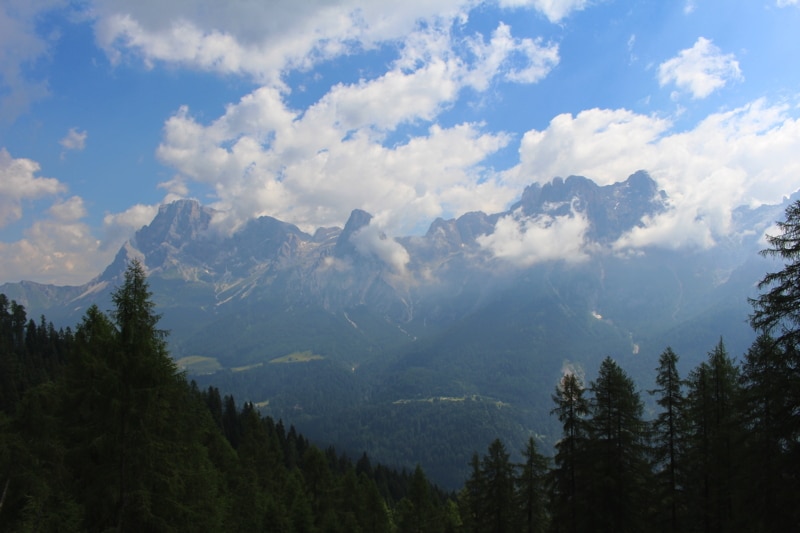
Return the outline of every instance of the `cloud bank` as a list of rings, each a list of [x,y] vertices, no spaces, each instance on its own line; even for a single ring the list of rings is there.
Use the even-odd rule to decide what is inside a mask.
[[[520,144],[520,164],[508,172],[505,182],[549,182],[553,176],[584,175],[603,185],[620,181],[638,169],[647,169],[669,196],[671,208],[619,242],[618,247],[659,246],[673,248],[686,246],[707,248],[729,233],[732,210],[738,206],[780,202],[787,193],[797,190],[800,162],[795,155],[800,148],[800,120],[788,104],[769,104],[761,99],[734,110],[711,114],[690,130],[674,132],[671,120],[638,114],[625,110],[588,109],[576,115],[560,115],[554,118],[547,129],[527,131]]]
[[[162,162],[178,171],[169,186],[185,187],[188,181],[213,185],[217,199],[215,207],[226,214],[228,227],[234,228],[251,217],[266,214],[291,221],[306,229],[342,223],[356,206],[369,211],[385,223],[383,229],[395,235],[417,230],[419,222],[465,210],[501,210],[518,192],[488,180],[480,163],[510,142],[508,134],[486,132],[480,123],[463,123],[443,128],[434,120],[454,103],[465,88],[484,89],[498,77],[517,83],[537,83],[558,61],[557,46],[512,36],[510,29],[501,23],[488,39],[476,34],[463,50],[450,37],[449,26],[421,27],[407,37],[397,60],[383,75],[351,84],[337,84],[304,111],[289,108],[279,87],[262,86],[227,108],[225,114],[209,123],[200,123],[185,106],[167,121],[158,154]],[[385,143],[388,136],[408,125],[423,131],[393,144]]]
[[[589,258],[589,244],[585,236],[590,224],[583,214],[573,209],[569,216],[556,216],[542,215],[534,217],[520,217],[514,213],[499,219],[492,234],[478,237],[477,242],[495,257],[509,262],[515,266],[523,268],[546,261],[564,261],[568,263],[579,263]]]

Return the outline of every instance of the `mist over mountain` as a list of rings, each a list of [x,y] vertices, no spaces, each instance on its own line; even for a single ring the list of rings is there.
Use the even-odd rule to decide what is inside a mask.
[[[550,396],[565,366],[590,375],[605,356],[611,355],[635,376],[651,376],[658,354],[669,345],[680,355],[683,368],[693,367],[722,336],[732,355],[741,354],[755,337],[747,325],[748,297],[755,295],[755,284],[773,265],[758,255],[764,230],[782,217],[784,205],[735,209],[730,236],[708,249],[645,249],[632,252],[615,246],[624,236],[670,208],[668,198],[644,170],[604,187],[580,175],[529,186],[506,213],[471,212],[450,220],[436,219],[424,235],[391,238],[372,225],[372,215],[355,209],[343,228],[320,228],[311,235],[288,223],[266,216],[252,220],[228,236],[214,228],[214,210],[188,199],[162,206],[154,219],[121,248],[113,262],[93,281],[81,287],[58,287],[25,282],[0,286],[0,291],[25,306],[30,316],[44,315],[58,325],[74,325],[93,302],[104,310],[130,259],[137,258],[145,264],[163,328],[170,330],[170,352],[201,385],[215,384],[277,417],[289,419],[309,436],[401,465],[419,462],[443,485],[458,485],[471,453],[501,434],[516,450],[528,435],[552,435]],[[470,439],[447,439],[447,427],[470,427]],[[446,431],[427,432],[432,423]]]

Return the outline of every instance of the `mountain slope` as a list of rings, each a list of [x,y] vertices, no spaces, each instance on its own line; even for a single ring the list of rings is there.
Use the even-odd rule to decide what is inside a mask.
[[[25,282],[0,286],[0,291],[25,305],[31,317],[42,313],[59,325],[74,325],[92,302],[109,309],[109,295],[131,258],[143,260],[174,358],[189,364],[188,370],[221,368],[217,374],[193,376],[203,385],[214,384],[244,400],[254,401],[274,416],[293,420],[304,432],[358,453],[365,449],[380,460],[411,465],[418,460],[445,483],[459,485],[471,451],[484,448],[494,433],[520,445],[529,434],[553,435],[550,395],[565,366],[591,375],[605,355],[613,356],[635,376],[651,376],[659,353],[669,344],[680,354],[684,368],[693,367],[722,336],[732,354],[742,354],[754,336],[745,323],[756,281],[774,266],[758,256],[760,234],[784,213],[781,205],[734,211],[732,237],[709,250],[646,249],[636,254],[618,255],[610,245],[647,219],[669,209],[669,200],[644,171],[621,182],[602,187],[578,175],[526,188],[519,201],[503,214],[468,213],[454,220],[436,219],[424,235],[390,239],[373,226],[371,214],[356,209],[343,228],[320,228],[312,235],[270,216],[255,219],[228,235],[214,225],[215,211],[188,199],[162,206],[152,222],[138,231],[100,276],[82,287],[54,287]],[[493,254],[489,244],[501,224],[551,224],[577,218],[585,225],[583,261],[542,260],[518,264]],[[438,442],[427,441],[425,428],[432,423],[453,430],[436,432]],[[436,455],[447,454],[449,464],[434,466]],[[475,421],[470,438],[463,436],[470,419]]]

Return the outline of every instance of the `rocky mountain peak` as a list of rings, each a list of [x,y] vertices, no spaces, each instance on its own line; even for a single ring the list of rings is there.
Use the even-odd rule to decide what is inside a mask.
[[[136,247],[144,253],[148,254],[165,245],[180,248],[184,243],[196,239],[198,235],[207,230],[212,217],[214,213],[213,209],[201,206],[197,200],[184,199],[160,206],[158,213],[151,223],[137,231],[133,240]]]
[[[355,253],[355,246],[350,240],[351,236],[359,230],[368,225],[372,219],[372,215],[360,209],[355,209],[352,212],[342,231],[339,235],[334,250],[334,255],[341,257]]]
[[[557,217],[568,216],[574,210],[586,216],[590,225],[588,236],[594,241],[604,243],[612,242],[617,239],[624,233],[641,224],[643,217],[655,215],[665,209],[666,194],[658,189],[657,184],[647,172],[639,171],[629,176],[625,181],[602,186],[583,176],[570,176],[565,180],[558,177],[545,185],[534,184],[526,188],[519,202],[512,206],[510,212],[520,210],[523,215],[530,217],[541,215]]]

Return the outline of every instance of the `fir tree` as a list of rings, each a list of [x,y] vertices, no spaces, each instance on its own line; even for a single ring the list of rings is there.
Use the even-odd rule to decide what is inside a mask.
[[[738,389],[738,369],[730,358],[721,339],[716,347],[709,353],[707,361],[702,363],[690,374],[688,382],[687,405],[688,438],[687,459],[691,467],[687,473],[685,485],[689,491],[687,501],[691,503],[686,531],[723,532],[735,526],[734,489],[737,482],[735,468],[741,436],[736,408]]]
[[[539,453],[535,438],[530,437],[522,453],[524,461],[520,466],[520,473],[516,480],[516,498],[517,506],[520,512],[520,531],[527,533],[543,533],[548,527],[548,518],[546,492],[546,482],[549,463],[548,459]]]
[[[653,423],[651,449],[656,470],[656,522],[661,530],[675,532],[682,531],[681,518],[684,507],[680,480],[686,429],[684,413],[685,403],[683,388],[684,384],[677,371],[678,356],[668,347],[660,356],[656,379],[657,388],[649,392],[656,395],[656,402],[660,409]]]
[[[557,530],[572,533],[579,531],[587,531],[586,522],[587,515],[586,510],[589,504],[587,491],[589,484],[589,457],[587,451],[588,437],[585,417],[589,408],[588,401],[584,396],[584,389],[582,383],[575,374],[569,373],[563,376],[553,396],[556,406],[552,412],[562,424],[562,437],[556,444],[555,467],[551,474],[552,482],[551,512],[553,516],[553,525]]]
[[[603,531],[619,533],[641,531],[644,526],[643,510],[648,502],[642,498],[647,485],[649,472],[646,457],[646,431],[643,419],[643,405],[632,379],[608,356],[601,364],[596,381],[592,382],[590,388],[593,395],[589,410],[589,427],[593,460],[592,469],[592,497],[589,509],[592,519],[592,529],[598,532]]]
[[[777,222],[781,234],[766,237],[770,247],[760,253],[765,256],[777,257],[785,261],[784,269],[768,274],[759,282],[758,289],[767,291],[751,301],[754,311],[751,317],[751,324],[756,331],[773,334],[780,344],[796,346],[800,345],[800,271],[800,199],[789,205],[785,212],[785,220]]]
[[[778,344],[768,336],[762,334],[753,343],[745,356],[741,376],[741,396],[740,407],[745,438],[744,458],[740,463],[744,478],[740,482],[743,495],[741,501],[746,519],[745,525],[749,531],[787,531],[793,529],[800,517],[792,496],[800,492],[800,480],[792,474],[796,464],[791,453],[796,441],[798,423],[794,408],[797,388],[797,375],[789,364],[790,360]]]

